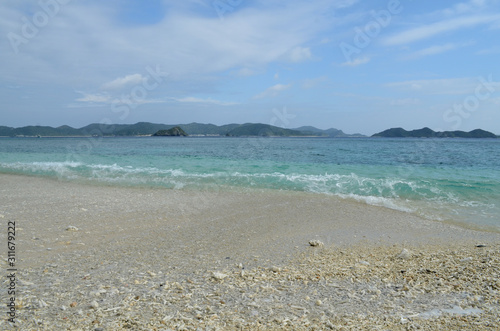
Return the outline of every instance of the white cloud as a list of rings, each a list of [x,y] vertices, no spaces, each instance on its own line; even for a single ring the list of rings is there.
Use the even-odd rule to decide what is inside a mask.
[[[292,85],[292,84],[285,85],[281,84],[277,84],[271,87],[270,87],[263,92],[255,96],[254,95],[254,99],[258,99],[271,97],[275,97],[280,93],[285,90],[289,89]]]
[[[121,77],[107,83],[103,84],[102,89],[108,90],[109,89],[115,90],[116,89],[120,89],[124,88],[128,86],[140,84],[143,82],[144,78],[141,74],[134,74],[132,75],[128,75],[124,77]]]
[[[76,92],[79,93],[83,95],[83,97],[78,98],[75,100],[79,102],[92,103],[108,103],[112,101],[112,96],[107,93],[100,93],[94,94],[78,91]]]
[[[98,105],[103,105],[115,103],[118,104],[130,104],[137,105],[148,104],[163,103],[166,101],[161,99],[145,98],[136,98],[130,95],[125,95],[111,94],[106,92],[104,93],[90,93],[79,91],[75,91],[78,93],[83,95],[82,97],[75,99],[77,103],[70,106],[74,108],[79,106]]]
[[[410,29],[392,36],[385,38],[384,43],[386,45],[400,45],[409,44],[421,40],[433,37],[440,34],[468,27],[495,22],[500,19],[500,15],[477,15],[473,16],[461,17],[442,21]]]
[[[236,105],[239,103],[231,102],[227,102],[216,100],[209,98],[205,99],[193,97],[187,97],[183,98],[169,98],[172,100],[183,103],[198,103],[211,104],[215,105],[224,106]]]
[[[353,61],[348,61],[341,64],[343,66],[348,66],[353,67],[368,63],[371,60],[370,57],[364,56],[366,57],[361,57],[351,60]]]
[[[101,2],[68,2],[50,21],[37,36],[20,45],[20,54],[16,56],[12,50],[6,37],[0,40],[0,46],[8,51],[0,53],[0,63],[13,63],[4,73],[21,82],[35,80],[46,83],[48,76],[45,71],[53,75],[52,79],[65,85],[75,77],[79,77],[79,82],[101,86],[102,82],[108,82],[103,88],[119,88],[130,80],[136,82],[140,76],[126,77],[126,73],[131,68],[140,73],[144,67],[158,65],[180,79],[188,74],[190,79],[237,68],[260,68],[273,62],[286,61],[300,62],[310,59],[312,55],[311,49],[300,46],[314,39],[318,32],[327,31],[332,24],[311,24],[311,17],[320,17],[325,10],[333,11],[340,7],[350,6],[355,1],[323,0],[313,2],[301,1],[289,3],[285,12],[281,5],[262,3],[240,7],[220,20],[215,10],[212,16],[192,10],[180,10],[173,1],[165,5],[173,7],[160,22],[151,25],[129,26],[125,24],[117,24],[116,13],[113,3]],[[11,30],[20,33],[22,23],[19,18],[24,15],[21,5],[11,10],[8,17],[2,13],[0,20],[0,34],[6,36]],[[0,12],[11,6],[0,4]]]

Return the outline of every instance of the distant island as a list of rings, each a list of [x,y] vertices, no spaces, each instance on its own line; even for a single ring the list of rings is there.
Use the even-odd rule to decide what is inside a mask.
[[[346,134],[341,130],[333,128],[324,130],[311,126],[304,126],[291,129],[258,123],[233,124],[221,125],[195,123],[170,125],[145,122],[139,122],[134,124],[104,124],[94,123],[81,128],[75,128],[65,125],[57,127],[43,126],[28,126],[16,128],[4,126],[0,126],[0,137],[87,137],[91,136],[108,137],[135,136],[181,136],[230,137],[307,137],[330,138],[359,138],[367,136],[360,134]],[[402,128],[392,128],[373,135],[371,137],[402,138],[410,137],[415,138],[499,138],[494,133],[479,129],[468,132],[460,131],[449,131],[437,132],[427,128],[409,131]]]
[[[166,130],[160,130],[153,134],[152,136],[177,136],[175,137],[184,136],[188,136],[188,134],[181,128],[177,126],[176,127]]]
[[[216,136],[239,137],[250,136],[273,137],[316,137],[333,138],[356,137],[367,137],[360,134],[346,134],[342,130],[334,129],[323,130],[310,126],[306,126],[294,129],[288,129],[260,123],[230,124],[219,126],[212,124],[203,124],[197,123],[170,125],[145,122],[141,122],[134,124],[102,124],[94,123],[81,128],[75,128],[65,125],[57,127],[43,126],[27,126],[18,128],[14,128],[5,126],[0,126],[0,136],[7,137],[74,137],[97,136],[106,136],[110,137],[117,136],[169,136],[168,130],[178,128],[187,135],[192,136]]]
[[[461,131],[448,131],[436,132],[429,128],[426,127],[421,129],[416,130],[408,131],[402,128],[392,128],[373,135],[372,137],[399,138],[497,138],[496,134],[483,130],[479,129],[473,130],[469,132]]]

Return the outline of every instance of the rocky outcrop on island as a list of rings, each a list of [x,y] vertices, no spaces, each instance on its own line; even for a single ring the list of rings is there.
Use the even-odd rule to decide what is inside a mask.
[[[188,136],[188,134],[181,128],[177,126],[167,130],[160,130],[153,134],[153,136],[164,136],[171,137]]]
[[[496,134],[483,130],[479,129],[473,130],[469,132],[461,131],[434,131],[431,129],[426,127],[421,129],[416,130],[408,131],[402,128],[392,128],[373,135],[372,137],[399,138],[497,138]]]

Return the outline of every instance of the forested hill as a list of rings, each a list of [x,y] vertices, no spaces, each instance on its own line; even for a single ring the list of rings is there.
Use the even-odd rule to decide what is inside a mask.
[[[401,128],[395,128],[389,129],[373,135],[372,137],[399,138],[497,138],[496,134],[483,130],[479,129],[473,130],[469,132],[461,131],[434,131],[427,127],[421,129],[409,131]]]
[[[190,136],[277,136],[283,137],[298,136],[333,137],[358,137],[363,136],[359,134],[349,135],[337,129],[322,130],[314,127],[303,127],[295,129],[287,129],[269,125],[256,123],[236,124],[231,124],[219,126],[212,124],[205,124],[197,123],[168,125],[170,124],[160,124],[145,122],[141,122],[134,124],[117,124],[113,125],[95,124],[91,124],[81,128],[73,128],[66,125],[58,127],[42,126],[28,126],[16,128],[0,126],[0,136],[7,137],[51,137],[106,136],[150,136],[161,130],[168,130],[178,126]]]

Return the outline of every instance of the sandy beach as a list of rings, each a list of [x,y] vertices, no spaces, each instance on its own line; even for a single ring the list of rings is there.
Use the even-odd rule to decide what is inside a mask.
[[[500,257],[499,233],[478,231],[435,221],[425,220],[410,214],[325,195],[267,190],[241,191],[196,191],[88,185],[26,176],[0,175],[0,216],[5,228],[0,233],[1,242],[7,242],[7,223],[14,220],[16,228],[16,323],[8,323],[6,313],[0,322],[1,329],[17,328],[24,330],[151,330],[300,329],[392,330],[423,329],[497,329],[500,322]],[[3,276],[1,293],[4,310],[7,297],[8,280]],[[0,251],[3,273],[7,274],[7,247]]]

